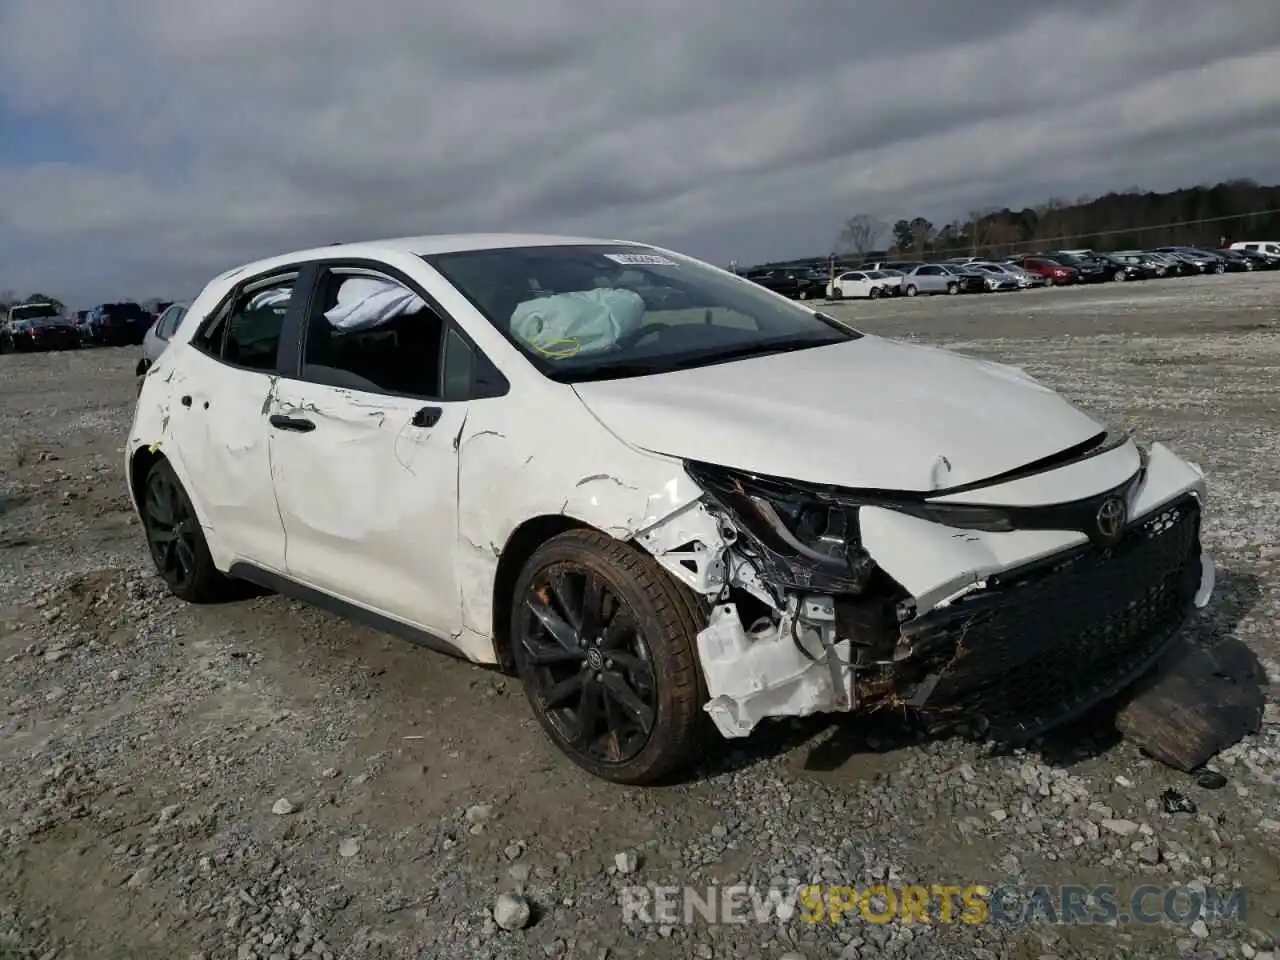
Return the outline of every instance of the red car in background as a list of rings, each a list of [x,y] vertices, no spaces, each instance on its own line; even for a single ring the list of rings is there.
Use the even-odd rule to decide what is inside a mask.
[[[1078,283],[1080,279],[1079,271],[1072,267],[1066,266],[1049,258],[1031,256],[1014,259],[1009,262],[1029,272],[1046,278],[1049,284],[1058,286]]]

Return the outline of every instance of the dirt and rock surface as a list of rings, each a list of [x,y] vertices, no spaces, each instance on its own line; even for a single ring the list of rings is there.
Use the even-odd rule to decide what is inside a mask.
[[[612,787],[578,772],[544,741],[514,680],[401,643],[274,596],[193,609],[169,598],[153,576],[122,485],[121,447],[132,412],[134,350],[85,350],[68,354],[0,356],[0,958],[69,958],[769,958],[916,958],[1280,957],[1280,724],[1273,687],[1264,728],[1214,761],[1226,784],[1210,790],[1087,723],[1029,751],[1004,756],[967,742],[902,743],[885,727],[828,722],[778,723],[748,742],[723,743],[684,784],[646,791]],[[1206,470],[1213,485],[1205,537],[1220,565],[1218,596],[1191,628],[1197,640],[1240,637],[1280,681],[1280,392],[1280,275],[1196,278],[1098,288],[831,306],[871,330],[1016,363],[1109,419],[1171,444]],[[1155,925],[941,924],[866,923],[624,924],[619,895],[625,885],[799,884],[1113,884],[1122,892],[1144,884],[1248,889],[1246,916]],[[533,908],[527,927],[507,932],[492,919],[501,893],[520,892]],[[1172,787],[1196,810],[1164,813],[1161,796]]]

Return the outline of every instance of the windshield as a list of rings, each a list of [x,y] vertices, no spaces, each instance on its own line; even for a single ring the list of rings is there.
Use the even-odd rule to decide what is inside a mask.
[[[10,312],[10,318],[15,321],[25,321],[49,318],[58,318],[62,312],[56,307],[50,304],[30,304],[13,307]]]
[[[647,375],[745,357],[854,340],[862,335],[835,321],[787,301],[754,284],[687,257],[663,254],[639,245],[566,245],[482,250],[435,255],[423,258],[454,286],[547,377],[564,382]]]

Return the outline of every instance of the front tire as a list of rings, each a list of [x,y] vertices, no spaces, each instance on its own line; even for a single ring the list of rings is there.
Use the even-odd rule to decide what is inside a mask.
[[[917,288],[913,285],[908,285],[905,289],[905,295],[912,297],[916,296],[918,292]]]
[[[704,694],[696,659],[696,635],[702,622],[691,597],[647,554],[595,530],[575,530],[554,537],[537,550],[526,564],[517,583],[510,619],[514,661],[535,716],[554,744],[584,770],[612,782],[637,785],[660,781],[691,761],[699,744]]]
[[[175,597],[191,603],[215,602],[226,596],[229,582],[216,568],[191,501],[168,460],[160,459],[153,464],[145,478],[139,505],[142,522],[153,561],[159,574]]]
[[[960,288],[958,283],[952,282],[947,285],[947,295],[958,295],[960,292]]]
[[[881,288],[877,287],[873,287],[869,292],[869,298],[874,300],[880,298],[882,294]]]

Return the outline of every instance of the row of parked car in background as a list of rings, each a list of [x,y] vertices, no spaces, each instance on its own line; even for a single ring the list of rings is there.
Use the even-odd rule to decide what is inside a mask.
[[[133,301],[100,304],[92,309],[70,312],[56,303],[36,301],[12,305],[0,315],[0,352],[73,349],[85,346],[122,346],[142,344],[159,319],[173,304],[161,301],[149,310]]]
[[[1221,274],[1280,268],[1280,242],[1246,241],[1215,250],[1173,245],[1144,250],[1096,251],[1089,249],[1058,250],[996,258],[965,256],[938,261],[871,259],[858,266],[813,263],[790,268],[747,271],[745,278],[796,299],[878,299],[883,297],[1018,291],[1038,287],[1143,280],[1198,274]]]

